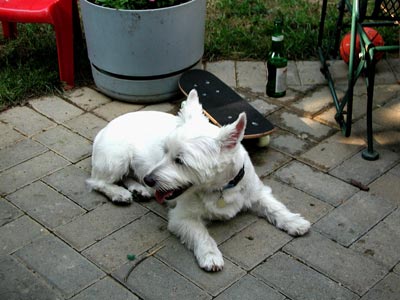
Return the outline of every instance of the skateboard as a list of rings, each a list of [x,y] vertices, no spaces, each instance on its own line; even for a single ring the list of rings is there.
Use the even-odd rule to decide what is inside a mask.
[[[258,139],[258,145],[265,148],[269,143],[269,136],[275,129],[273,125],[257,110],[225,83],[217,77],[208,71],[197,69],[186,71],[179,79],[179,89],[187,96],[192,89],[196,89],[205,114],[212,123],[220,127],[231,123],[235,121],[241,112],[245,112],[247,117],[247,125],[245,130],[244,139]]]

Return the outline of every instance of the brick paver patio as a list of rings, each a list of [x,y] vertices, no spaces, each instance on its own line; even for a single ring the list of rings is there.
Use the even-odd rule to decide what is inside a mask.
[[[400,300],[400,144],[400,60],[384,60],[378,64],[374,117],[375,145],[381,156],[376,162],[362,160],[360,152],[365,146],[365,87],[361,84],[357,85],[355,104],[355,123],[353,135],[349,138],[343,137],[334,122],[334,109],[326,83],[319,70],[319,62],[289,62],[289,89],[285,98],[274,99],[264,96],[266,68],[265,62],[227,61],[208,63],[204,67],[218,75],[273,121],[278,129],[272,136],[270,147],[265,149],[249,148],[257,172],[289,208],[302,214],[313,223],[311,232],[304,237],[293,238],[253,215],[244,213],[227,222],[213,222],[209,227],[225,258],[225,269],[218,273],[207,273],[198,268],[192,253],[167,231],[167,209],[153,201],[120,207],[112,204],[102,195],[86,190],[85,181],[90,172],[91,146],[96,133],[112,119],[126,112],[147,109],[176,113],[181,101],[144,106],[113,101],[89,87],[72,90],[61,97],[53,96],[30,100],[26,105],[12,108],[0,114],[0,299],[222,299],[266,299],[270,300],[329,299]],[[133,253],[139,258],[161,246],[165,246],[154,255],[147,258],[133,270],[125,283],[124,279],[132,263],[126,256]],[[347,67],[341,62],[334,62],[333,66],[339,89],[344,88]],[[364,192],[349,183],[355,179],[370,188]]]

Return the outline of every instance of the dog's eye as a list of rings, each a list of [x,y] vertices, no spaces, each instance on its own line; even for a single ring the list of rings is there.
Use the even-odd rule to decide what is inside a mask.
[[[180,165],[184,165],[184,164],[183,160],[179,157],[176,157],[174,161],[176,164]]]

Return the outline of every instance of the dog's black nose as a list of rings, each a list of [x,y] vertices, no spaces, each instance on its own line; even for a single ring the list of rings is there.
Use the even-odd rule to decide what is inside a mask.
[[[156,183],[155,179],[150,175],[146,175],[144,178],[144,180],[145,184],[149,186],[150,187],[154,187]]]

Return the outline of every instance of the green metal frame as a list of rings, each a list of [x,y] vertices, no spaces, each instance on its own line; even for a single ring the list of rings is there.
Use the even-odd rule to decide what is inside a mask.
[[[366,17],[367,0],[363,1],[360,7],[360,0],[341,0],[337,6],[339,11],[333,40],[331,40],[327,50],[323,48],[324,30],[328,0],[323,0],[318,40],[318,54],[322,65],[321,71],[326,77],[336,110],[335,120],[339,125],[343,134],[347,137],[351,135],[352,120],[353,98],[354,86],[361,75],[364,75],[367,89],[367,148],[362,153],[363,158],[369,160],[375,160],[379,158],[379,154],[374,150],[373,143],[372,111],[373,109],[373,96],[375,76],[375,68],[376,62],[374,58],[375,51],[394,51],[400,49],[399,45],[393,45],[375,46],[369,39],[363,28],[367,26],[371,27],[386,26],[394,26],[399,19],[398,16],[380,14],[379,7],[386,1],[391,4],[400,0],[375,0],[375,7],[372,15]],[[351,12],[351,25],[350,54],[348,68],[348,83],[347,90],[343,98],[339,99],[336,92],[334,82],[329,70],[328,58],[336,58],[339,49],[340,37],[345,26],[343,22],[345,11]],[[356,49],[356,36],[360,35],[360,46],[359,63],[357,64],[355,49]],[[395,7],[399,5],[392,5]],[[370,22],[363,22],[366,20]]]

